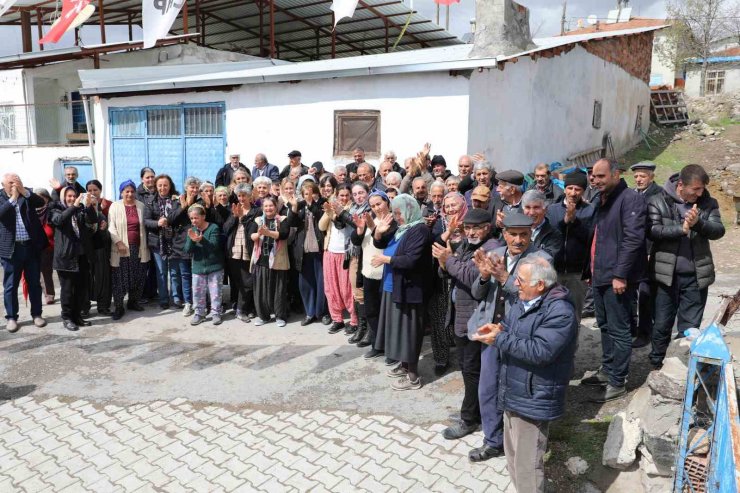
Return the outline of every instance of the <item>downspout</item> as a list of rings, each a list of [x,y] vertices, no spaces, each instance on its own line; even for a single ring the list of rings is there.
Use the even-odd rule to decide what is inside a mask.
[[[92,133],[91,126],[90,114],[89,109],[89,98],[85,95],[82,96],[85,120],[88,139],[88,144],[90,148],[91,159],[93,167],[93,177],[97,180],[97,171],[95,155],[95,150]]]

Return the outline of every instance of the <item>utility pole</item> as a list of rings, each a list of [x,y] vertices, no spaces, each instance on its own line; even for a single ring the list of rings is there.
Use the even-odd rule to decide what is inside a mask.
[[[563,0],[562,12],[561,23],[561,29],[560,33],[562,35],[560,36],[565,35],[566,16],[567,4],[567,0]]]

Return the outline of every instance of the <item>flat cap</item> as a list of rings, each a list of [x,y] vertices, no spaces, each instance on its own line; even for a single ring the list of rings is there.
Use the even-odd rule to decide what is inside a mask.
[[[468,210],[468,211],[464,217],[463,222],[465,224],[490,224],[492,220],[492,216],[487,210],[481,209],[477,209],[473,208]]]
[[[297,150],[292,150],[288,155],[289,158],[297,157],[301,157],[302,156],[301,152]]]
[[[432,166],[439,164],[440,164],[446,167],[446,162],[445,158],[441,155],[434,155],[431,161]]]
[[[507,170],[501,172],[496,175],[496,179],[513,185],[522,186],[524,182],[524,176],[521,172],[514,170]]]
[[[656,164],[652,162],[648,161],[642,161],[640,162],[635,164],[630,167],[630,170],[634,172],[635,171],[641,170],[654,171],[656,168]]]
[[[471,195],[471,199],[482,201],[484,202],[490,200],[490,192],[489,188],[483,185],[479,185],[472,191]]]
[[[503,220],[503,224],[505,228],[516,228],[531,227],[533,223],[533,219],[532,218],[521,213],[516,211],[509,212],[511,213],[506,214]]]

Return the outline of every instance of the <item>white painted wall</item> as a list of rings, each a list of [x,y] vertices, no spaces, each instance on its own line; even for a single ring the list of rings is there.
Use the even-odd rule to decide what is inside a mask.
[[[473,73],[471,80],[471,104],[468,147],[471,153],[484,152],[498,170],[515,169],[528,173],[536,163],[559,161],[565,164],[566,157],[577,152],[600,146],[605,132],[610,132],[617,155],[626,151],[640,140],[634,131],[638,105],[644,105],[642,117],[643,130],[647,130],[649,123],[649,89],[646,83],[630,75],[619,67],[589,53],[578,45],[572,51],[552,58],[541,58],[535,61],[523,56],[515,63],[507,63],[503,71],[496,69]],[[600,130],[592,127],[593,105],[597,99],[602,101],[602,124]]]
[[[115,107],[161,105],[184,103],[225,102],[227,145],[230,151],[242,153],[242,161],[252,166],[254,154],[265,153],[271,162],[281,167],[288,163],[287,153],[294,149],[301,150],[305,164],[320,160],[330,172],[335,164],[348,163],[349,159],[335,159],[333,155],[334,110],[379,110],[381,114],[381,149],[394,149],[400,159],[417,154],[425,142],[432,142],[432,153],[443,154],[455,170],[458,157],[466,152],[468,128],[468,79],[462,76],[453,77],[445,73],[391,75],[304,81],[297,83],[281,83],[245,85],[233,91],[213,91],[197,93],[151,95],[98,100],[93,111],[97,131],[95,147],[96,165],[105,188],[112,190],[112,181],[108,108]],[[368,162],[377,163],[377,159],[369,158]]]
[[[11,172],[19,174],[25,186],[35,188],[40,187],[49,189],[49,179],[53,177],[62,178],[60,160],[91,160],[91,154],[89,146],[76,146],[74,147],[38,147],[0,148],[0,177],[5,173]]]
[[[661,47],[668,42],[667,37],[662,31],[657,31],[654,36],[651,69],[651,79],[655,78],[655,76],[659,76],[662,81],[659,85],[667,85],[673,87],[676,78],[681,78],[681,71],[677,69],[673,63],[667,63],[662,60],[658,53]]]
[[[740,91],[740,62],[735,63],[721,64],[710,64],[709,70],[725,70],[725,83],[723,92],[727,93]],[[687,95],[694,97],[700,96],[701,78],[701,70],[700,65],[691,65],[687,70],[685,91]]]

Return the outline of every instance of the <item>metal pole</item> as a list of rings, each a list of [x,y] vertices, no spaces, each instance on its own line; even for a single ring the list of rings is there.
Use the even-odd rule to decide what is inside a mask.
[[[97,173],[95,155],[92,128],[90,117],[90,113],[88,105],[89,103],[89,99],[87,95],[83,95],[82,100],[88,140],[88,144],[90,147],[90,152],[91,160],[93,167],[93,178],[97,179]]]
[[[331,33],[331,53],[332,59],[336,58],[336,29],[333,29]],[[332,12],[332,25],[336,24],[335,23],[335,15],[333,11]]]
[[[264,25],[263,16],[263,5],[262,0],[256,0],[258,6],[259,12],[259,57],[263,57],[265,53],[264,46],[264,42],[263,23]]]
[[[561,33],[560,31],[561,36],[565,34],[566,14],[567,4],[567,0],[564,0],[563,3],[562,11],[561,24]]]
[[[21,26],[22,44],[23,53],[32,51],[31,20],[30,15],[30,11],[22,10],[20,13]]]
[[[132,21],[132,14],[130,13],[127,14],[128,18],[128,40],[131,41],[133,40]]]
[[[270,33],[270,54],[271,58],[275,58],[276,55],[275,38],[274,9],[274,0],[269,0],[269,11]]]
[[[98,0],[99,21],[100,25],[100,29],[101,43],[104,44],[106,43],[106,35],[105,24],[104,11],[103,0]]]
[[[183,10],[182,8],[183,16],[183,34],[188,34],[188,4],[187,0],[186,0],[183,5]]]
[[[195,0],[195,27],[197,31],[199,29],[201,24],[200,20],[201,16],[200,9],[200,0]],[[198,42],[202,45],[202,39]]]
[[[436,15],[435,20],[436,18],[436,24],[439,25],[440,21],[440,5],[438,4],[436,4]]]
[[[43,36],[42,19],[42,15],[39,9],[36,10],[37,25],[38,39],[40,40]],[[39,47],[40,51],[44,51],[44,45],[40,43],[39,42]]]
[[[450,21],[450,4],[446,5],[446,20],[445,29],[449,31]]]

